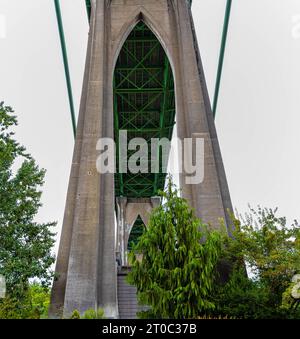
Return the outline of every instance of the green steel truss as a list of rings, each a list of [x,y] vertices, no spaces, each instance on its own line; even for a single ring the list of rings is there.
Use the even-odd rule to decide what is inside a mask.
[[[148,160],[148,168],[150,173],[126,174],[116,173],[115,178],[115,186],[116,196],[123,196],[135,198],[142,198],[155,196],[164,186],[166,175],[162,170],[161,160],[159,173],[151,174],[151,138],[166,138],[171,139],[175,122],[175,100],[173,76],[170,64],[167,56],[159,41],[149,28],[143,22],[139,22],[133,30],[124,44],[117,61],[114,76],[114,117],[115,139],[118,146],[119,140],[119,130],[127,130],[129,142],[132,138],[142,138],[147,141],[149,153]],[[119,168],[119,152],[117,148],[117,171]],[[161,158],[161,150],[157,150],[157,157]],[[129,151],[128,158],[134,153]]]

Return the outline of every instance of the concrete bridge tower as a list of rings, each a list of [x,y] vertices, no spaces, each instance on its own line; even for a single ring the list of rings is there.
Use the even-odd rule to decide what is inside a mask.
[[[99,174],[95,164],[100,153],[95,150],[99,138],[111,138],[118,142],[119,130],[127,130],[128,138],[141,137],[148,141],[152,138],[171,138],[175,121],[179,138],[203,138],[205,147],[204,178],[202,184],[186,184],[186,172],[180,176],[182,192],[201,219],[215,228],[219,228],[219,218],[223,218],[229,226],[228,210],[232,209],[229,192],[219,146],[194,28],[189,0],[92,0],[91,5],[90,29],[85,72],[75,146],[56,270],[58,276],[53,286],[50,312],[52,316],[69,315],[76,309],[82,312],[91,308],[103,307],[108,318],[130,317],[122,312],[127,301],[129,310],[132,301],[123,299],[124,283],[119,277],[127,263],[128,242],[134,231],[139,232],[141,224],[147,225],[150,211],[160,203],[157,194],[164,186],[166,176],[160,167],[159,173],[112,173]],[[117,146],[117,165],[119,165],[119,150]],[[125,291],[129,296],[133,291]]]

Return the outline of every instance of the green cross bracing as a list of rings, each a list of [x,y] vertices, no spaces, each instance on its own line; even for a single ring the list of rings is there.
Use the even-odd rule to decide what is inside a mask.
[[[128,141],[134,138],[142,138],[147,141],[149,154],[147,161],[149,172],[151,172],[151,138],[167,138],[171,141],[175,119],[175,99],[173,75],[167,55],[157,38],[144,22],[139,22],[133,30],[125,42],[118,58],[114,74],[114,115],[115,141],[118,146],[119,130],[126,130],[128,134]],[[127,174],[117,173],[115,177],[115,186],[116,196],[123,196],[137,198],[157,196],[159,190],[164,188],[166,175],[163,171],[161,160],[159,173],[149,173]],[[157,149],[157,158],[161,158],[161,150]],[[119,169],[119,159],[117,155],[117,169]],[[134,153],[129,151],[128,158]]]

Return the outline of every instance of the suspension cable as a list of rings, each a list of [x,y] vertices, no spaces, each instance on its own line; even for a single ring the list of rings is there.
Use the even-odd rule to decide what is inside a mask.
[[[67,86],[68,95],[70,108],[72,124],[73,129],[74,137],[76,136],[76,122],[74,104],[72,89],[70,74],[68,58],[64,31],[62,18],[60,4],[59,0],[54,0],[55,7],[58,26],[61,45],[61,47],[63,58],[64,68]]]
[[[232,0],[227,0],[226,8],[225,13],[224,23],[222,36],[220,52],[219,59],[217,74],[215,89],[213,105],[213,111],[214,117],[216,116],[220,89],[222,74],[224,61],[226,45],[227,40],[228,30],[230,19]]]

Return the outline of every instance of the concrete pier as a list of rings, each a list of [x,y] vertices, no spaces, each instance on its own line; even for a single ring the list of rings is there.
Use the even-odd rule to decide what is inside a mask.
[[[89,41],[77,133],[66,204],[65,213],[56,269],[58,277],[53,286],[50,313],[52,317],[68,316],[76,309],[82,313],[89,308],[103,308],[107,318],[119,318],[117,284],[117,254],[120,253],[123,264],[127,265],[126,252],[130,228],[139,214],[147,224],[147,215],[157,204],[157,200],[131,201],[124,197],[115,197],[114,174],[99,174],[96,169],[96,145],[99,138],[114,138],[113,95],[113,73],[118,56],[124,42],[137,23],[141,20],[153,31],[168,55],[172,67],[175,83],[177,129],[179,138],[205,138],[205,153],[204,182],[198,185],[186,185],[185,172],[181,176],[181,185],[184,196],[195,210],[197,215],[214,228],[220,227],[219,219],[223,218],[229,227],[228,210],[232,210],[230,197],[204,75],[188,0],[93,0],[92,7]],[[117,213],[117,227],[115,227],[115,209]]]

